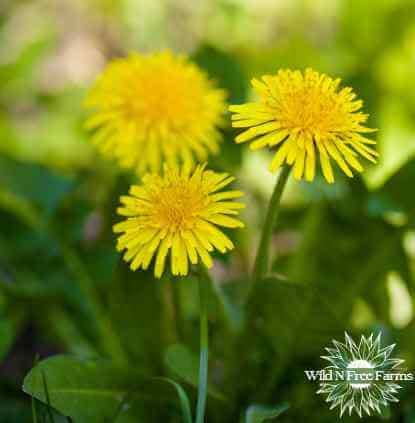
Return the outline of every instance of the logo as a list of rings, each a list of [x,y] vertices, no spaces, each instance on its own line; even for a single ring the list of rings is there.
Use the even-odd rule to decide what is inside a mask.
[[[328,355],[320,357],[331,364],[320,370],[305,370],[307,380],[320,382],[317,393],[326,396],[326,402],[330,404],[330,409],[340,408],[340,418],[347,412],[349,416],[355,411],[361,418],[365,413],[370,416],[375,412],[381,414],[381,407],[387,407],[390,402],[398,402],[397,393],[402,388],[399,383],[403,381],[415,381],[414,373],[406,373],[399,369],[405,360],[390,358],[396,344],[385,347],[381,346],[381,332],[375,339],[372,333],[368,338],[362,335],[358,344],[345,332],[345,343],[341,343],[335,340],[332,341],[334,348],[326,348]]]

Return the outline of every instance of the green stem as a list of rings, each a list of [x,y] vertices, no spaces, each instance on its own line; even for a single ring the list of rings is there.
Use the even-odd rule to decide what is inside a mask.
[[[199,376],[198,395],[196,413],[196,423],[204,423],[207,392],[208,368],[208,314],[207,310],[208,288],[208,277],[207,272],[203,272],[203,277],[199,275],[199,288],[200,310],[200,355]]]
[[[266,276],[269,266],[269,254],[271,239],[275,222],[278,215],[280,202],[291,168],[285,165],[282,169],[270,200],[263,228],[255,262],[252,279],[253,281],[261,279]]]

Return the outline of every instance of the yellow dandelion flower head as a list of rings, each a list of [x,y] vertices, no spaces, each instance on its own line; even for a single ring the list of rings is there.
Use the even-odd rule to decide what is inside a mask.
[[[159,171],[163,162],[174,163],[180,161],[191,164],[195,158],[199,161],[205,161],[209,153],[217,153],[221,136],[217,126],[223,125],[223,115],[226,109],[225,102],[225,92],[217,88],[204,72],[184,56],[176,56],[167,51],[150,55],[132,54],[125,58],[113,60],[102,73],[86,98],[85,107],[95,110],[86,123],[86,128],[95,131],[91,139],[105,155],[116,158],[122,167],[136,169],[139,174]]]
[[[277,151],[270,165],[270,170],[275,171],[284,164],[293,165],[296,179],[314,180],[316,160],[319,159],[325,180],[330,183],[334,182],[331,160],[335,162],[347,176],[353,177],[352,169],[360,172],[364,170],[358,159],[359,155],[375,163],[377,154],[369,145],[377,143],[361,134],[376,131],[365,126],[368,116],[360,111],[363,103],[356,96],[351,87],[339,88],[340,79],[334,79],[309,69],[303,71],[279,70],[276,75],[264,75],[261,80],[253,79],[252,84],[259,95],[259,101],[230,107],[232,113],[233,127],[248,128],[236,137],[236,143],[250,142],[250,148],[254,150],[266,147],[276,147]]]
[[[114,226],[114,233],[122,233],[118,239],[117,247],[119,251],[126,250],[124,257],[133,271],[139,268],[147,269],[155,255],[155,275],[158,279],[164,271],[166,258],[170,252],[171,270],[173,275],[188,275],[189,263],[197,264],[199,260],[208,268],[212,266],[211,252],[216,249],[223,253],[233,248],[233,243],[218,227],[232,228],[243,227],[242,223],[235,217],[245,205],[233,200],[242,196],[242,192],[234,190],[223,191],[221,190],[235,179],[227,173],[218,173],[205,169],[205,165],[199,165],[193,170],[181,170],[176,167],[165,167],[163,175],[147,174],[143,177],[142,185],[132,186],[128,196],[121,197],[122,206],[116,211],[127,219]]]

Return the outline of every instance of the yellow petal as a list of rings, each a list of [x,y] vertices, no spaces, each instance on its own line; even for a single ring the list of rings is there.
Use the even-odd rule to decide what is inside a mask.
[[[156,259],[155,268],[155,276],[156,278],[160,278],[164,270],[165,264],[165,260],[170,247],[171,247],[171,234],[170,234],[165,238],[163,239],[159,248]]]
[[[331,157],[336,161],[339,166],[348,177],[353,177],[353,174],[350,169],[345,162],[335,146],[335,144],[329,141],[324,144],[326,149]]]
[[[290,139],[283,144],[275,155],[270,165],[270,169],[273,173],[274,172],[283,164],[287,156],[289,149],[291,146],[292,140]]]
[[[275,122],[270,122],[253,127],[243,132],[236,137],[235,140],[236,143],[242,143],[247,141],[260,135],[268,133],[272,131],[274,131],[280,128],[280,124],[274,121]]]
[[[334,177],[331,165],[326,151],[320,139],[320,143],[318,140],[316,143],[320,153],[320,160],[324,177],[329,184],[334,183]]]
[[[305,149],[303,148],[298,148],[297,156],[295,161],[294,168],[294,176],[297,180],[301,180],[303,175],[304,169]]]
[[[315,171],[315,150],[314,146],[313,141],[311,138],[305,141],[306,155],[306,169],[305,174],[306,180],[310,181],[314,181]]]

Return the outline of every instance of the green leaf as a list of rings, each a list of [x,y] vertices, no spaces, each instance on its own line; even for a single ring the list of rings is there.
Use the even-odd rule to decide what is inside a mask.
[[[155,280],[151,272],[132,272],[127,264],[120,259],[115,275],[108,289],[109,294],[106,301],[108,305],[108,313],[130,358],[137,368],[149,375],[159,374],[159,370],[163,364],[161,355],[168,338],[171,334],[169,327],[164,327],[164,313],[162,297],[165,292],[160,280]]]
[[[165,362],[168,368],[188,383],[196,387],[198,383],[198,366],[199,366],[197,357],[185,346],[181,344],[173,344],[167,348],[165,355]]]
[[[192,423],[192,416],[189,398],[188,397],[185,391],[180,384],[179,384],[173,380],[168,378],[158,378],[158,380],[163,381],[171,385],[176,391],[179,399],[182,412],[182,415],[184,423]]]
[[[0,66],[0,85],[3,96],[6,92],[10,94],[10,87],[16,89],[15,85],[24,84],[24,87],[27,87],[28,81],[32,82],[36,74],[34,71],[35,67],[39,64],[42,58],[52,46],[52,40],[47,34],[45,36],[32,42],[25,46],[18,57],[14,62],[5,64]]]
[[[301,342],[297,349],[309,352],[313,347],[315,354],[339,333],[350,325],[350,317],[357,299],[364,296],[375,284],[381,283],[390,270],[401,270],[396,265],[397,247],[402,241],[401,229],[387,223],[384,219],[367,215],[366,203],[368,191],[356,181],[348,186],[343,198],[337,200],[335,205],[320,203],[310,211],[302,230],[303,238],[295,255],[290,261],[287,273],[289,280],[302,282],[312,297],[309,305],[297,303],[292,304],[302,310],[309,307],[304,320],[306,328],[297,342]],[[377,299],[376,303],[386,305],[385,301]],[[373,251],[369,256],[361,253],[365,251]],[[326,247],[330,245],[330,252]]]
[[[389,211],[407,212],[413,215],[415,211],[415,197],[413,194],[413,182],[415,179],[415,159],[410,160],[388,179],[382,187],[371,195],[369,201],[369,211],[376,215]]]
[[[12,345],[15,338],[15,331],[14,327],[10,321],[4,317],[0,317],[0,360],[4,358],[9,351]]]
[[[52,214],[73,185],[73,181],[50,171],[41,166],[30,164],[25,164],[0,156],[0,206],[4,206],[8,211],[14,211],[18,214],[19,209],[23,209],[25,214],[29,216],[33,215],[36,209],[45,219]],[[31,217],[29,219],[36,219],[36,217]]]
[[[319,318],[310,318],[310,314],[313,314],[312,310],[319,309],[319,313],[327,318],[328,310],[324,308],[322,300],[315,295],[310,287],[304,284],[297,284],[273,278],[268,278],[256,282],[249,306],[250,313],[248,320],[251,326],[250,331],[252,337],[257,332],[264,334],[271,344],[276,355],[274,358],[277,366],[285,366],[285,360],[292,359],[293,350],[303,351],[299,343],[306,345],[312,343],[310,338],[317,334],[312,332],[321,330]],[[333,330],[333,320],[327,319],[323,329],[328,332]],[[297,336],[301,332],[301,339]]]
[[[61,344],[65,346],[65,351],[83,357],[96,357],[99,355],[96,349],[90,340],[86,337],[77,321],[64,308],[57,305],[48,306],[48,322],[50,322],[51,330],[60,342]],[[81,318],[81,313],[77,313],[80,315]]]
[[[228,96],[228,100],[230,104],[237,103],[241,103],[245,100],[247,89],[246,79],[241,65],[234,57],[218,49],[208,45],[203,46],[194,54],[193,59],[197,64],[207,71],[210,76],[217,81],[219,86],[227,90]]]
[[[34,367],[24,380],[23,391],[45,403],[47,403],[44,387],[43,374],[46,382],[51,406],[66,416],[70,417],[77,423],[105,422],[110,420],[126,397],[131,398],[131,402],[122,408],[122,415],[133,418],[131,406],[132,402],[138,400],[140,404],[144,401],[160,401],[161,393],[158,398],[151,390],[150,385],[142,375],[131,369],[124,369],[114,366],[111,362],[105,361],[84,360],[74,357],[61,355],[44,360]]]
[[[181,344],[173,344],[168,347],[165,354],[165,362],[167,367],[175,374],[194,387],[198,387],[199,367],[199,362],[197,356],[192,353],[187,347]],[[209,385],[208,392],[212,397],[221,400],[225,400],[224,396],[213,387]]]
[[[277,406],[268,406],[264,405],[254,404],[249,407],[246,412],[246,423],[261,423],[268,420],[275,418],[279,416],[286,411],[289,407],[288,403],[284,403]]]
[[[236,333],[240,332],[242,330],[244,323],[244,310],[220,284],[213,283],[213,289],[216,296],[221,305],[222,312],[224,316],[226,323],[233,332]],[[247,282],[245,279],[242,283],[246,284]],[[239,282],[234,282],[235,284]]]
[[[51,423],[55,423],[52,409],[51,408],[50,398],[46,380],[45,374],[42,370],[41,375],[43,387],[43,391],[45,396],[47,408],[47,414]]]

